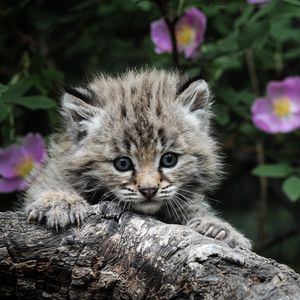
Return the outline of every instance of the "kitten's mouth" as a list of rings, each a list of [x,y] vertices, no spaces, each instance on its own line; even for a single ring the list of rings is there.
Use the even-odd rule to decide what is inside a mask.
[[[136,203],[138,202],[136,202],[132,205],[133,209],[139,212],[141,212],[147,214],[152,214],[156,212],[161,208],[162,204],[162,202],[160,202],[153,200],[148,200],[144,199],[146,200]]]

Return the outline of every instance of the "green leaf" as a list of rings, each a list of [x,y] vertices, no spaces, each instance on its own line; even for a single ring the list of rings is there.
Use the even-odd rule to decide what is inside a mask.
[[[282,186],[283,190],[290,200],[294,202],[300,199],[300,178],[295,176],[291,176],[293,177],[290,177],[284,181]]]
[[[298,0],[284,0],[284,2],[298,6],[300,6],[300,1]]]
[[[50,68],[43,70],[41,73],[42,76],[44,76],[48,79],[54,80],[57,81],[62,81],[64,78],[64,74],[58,70],[53,68]]]
[[[81,12],[85,9],[89,8],[96,5],[97,3],[97,1],[93,0],[89,0],[91,1],[87,1],[81,2],[73,7],[71,8],[70,9],[71,12],[81,11]]]
[[[289,25],[290,21],[291,20],[282,19],[284,20],[277,20],[276,22],[272,23],[271,27],[270,32],[274,39],[279,41],[280,42],[284,42],[290,40],[298,41],[299,37],[299,33],[294,27]]]
[[[23,106],[29,109],[35,110],[36,109],[48,109],[56,107],[56,105],[55,101],[45,96],[26,96],[28,97],[23,97],[10,99],[10,102],[13,103]]]
[[[151,6],[151,2],[149,1],[133,1],[134,6],[135,5],[144,11],[148,12],[149,10],[150,12]],[[181,5],[179,3],[179,9],[178,7],[179,12],[180,14],[182,10],[180,8]]]
[[[219,124],[223,126],[224,126],[230,122],[230,118],[228,113],[225,111],[221,111],[223,112],[220,112],[217,116],[216,120],[218,123]]]
[[[270,34],[269,32],[270,30],[270,23],[267,19],[258,23],[248,24],[249,25],[240,29],[238,39],[239,45],[243,48],[249,48],[253,47],[254,44],[256,48],[257,47],[263,47],[267,41]]]
[[[247,24],[248,21],[255,8],[255,5],[248,5],[244,10],[244,11],[241,16],[237,18],[234,25],[235,25],[235,28],[237,28],[242,25]]]
[[[244,134],[251,135],[256,131],[256,130],[252,123],[244,123],[246,124],[241,124],[243,125],[239,126],[239,131]]]
[[[3,100],[8,101],[14,98],[18,98],[22,96],[31,88],[33,84],[32,80],[28,79],[23,79],[12,85],[8,86],[8,88],[4,93],[3,91],[2,98]]]
[[[256,176],[264,177],[279,178],[285,177],[292,173],[293,172],[293,168],[290,165],[282,163],[278,163],[280,164],[263,164],[258,166],[252,170],[252,174]]]
[[[1,122],[6,119],[9,114],[9,107],[5,105],[6,104],[0,102],[0,122]]]
[[[220,90],[221,97],[220,95],[220,97],[224,102],[228,108],[229,108],[233,107],[237,105],[239,101],[240,100],[238,96],[238,92],[236,92],[233,88],[225,86],[222,86]]]
[[[297,47],[295,48],[294,48],[287,50],[283,53],[283,58],[286,59],[294,59],[300,57],[300,46],[299,48]]]
[[[270,2],[260,8],[257,13],[253,15],[251,19],[249,20],[248,24],[251,26],[259,20],[265,19],[271,16],[274,12],[278,6],[278,5],[277,1],[270,1]]]
[[[7,92],[8,87],[6,85],[0,84],[0,97],[6,90]]]

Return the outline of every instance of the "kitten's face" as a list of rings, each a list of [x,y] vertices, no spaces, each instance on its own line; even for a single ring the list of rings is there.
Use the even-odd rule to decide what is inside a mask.
[[[120,201],[137,211],[148,214],[155,214],[164,205],[180,206],[180,201],[188,202],[194,193],[202,193],[211,187],[217,177],[218,166],[215,143],[209,135],[208,126],[209,112],[205,110],[208,98],[207,85],[200,81],[197,85],[192,84],[178,94],[178,87],[180,79],[178,75],[162,72],[154,71],[138,74],[132,73],[122,78],[108,80],[103,78],[96,80],[90,84],[87,94],[91,92],[94,102],[92,106],[79,103],[84,105],[77,110],[78,102],[74,107],[74,100],[70,94],[65,105],[68,109],[73,109],[72,113],[79,113],[82,118],[74,120],[73,136],[77,134],[70,156],[69,166],[76,174],[76,186],[80,190],[91,195],[98,190],[106,190],[102,198],[109,197],[113,200]]]

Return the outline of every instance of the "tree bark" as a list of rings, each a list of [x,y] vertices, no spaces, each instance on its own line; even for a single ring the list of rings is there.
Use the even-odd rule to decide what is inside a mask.
[[[0,298],[15,299],[300,299],[300,276],[288,267],[277,263],[273,260],[261,257],[252,252],[241,249],[233,249],[222,242],[205,237],[186,226],[165,224],[153,218],[123,211],[115,205],[103,203],[91,207],[87,218],[80,228],[73,227],[58,233],[44,227],[45,225],[27,224],[25,214],[12,212],[0,213]]]

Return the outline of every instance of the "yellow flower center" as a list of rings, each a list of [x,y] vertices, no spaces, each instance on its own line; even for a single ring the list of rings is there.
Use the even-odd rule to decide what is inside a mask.
[[[285,117],[290,114],[291,110],[291,108],[290,99],[287,97],[282,97],[277,99],[276,99],[274,103],[273,104],[273,110],[275,114],[279,117]]]
[[[186,25],[183,25],[177,29],[176,32],[176,37],[178,44],[185,46],[189,45],[193,40],[195,36],[195,32],[190,27]]]
[[[27,157],[17,166],[16,171],[16,175],[20,176],[21,177],[26,177],[32,171],[33,167],[33,159],[29,157]]]

